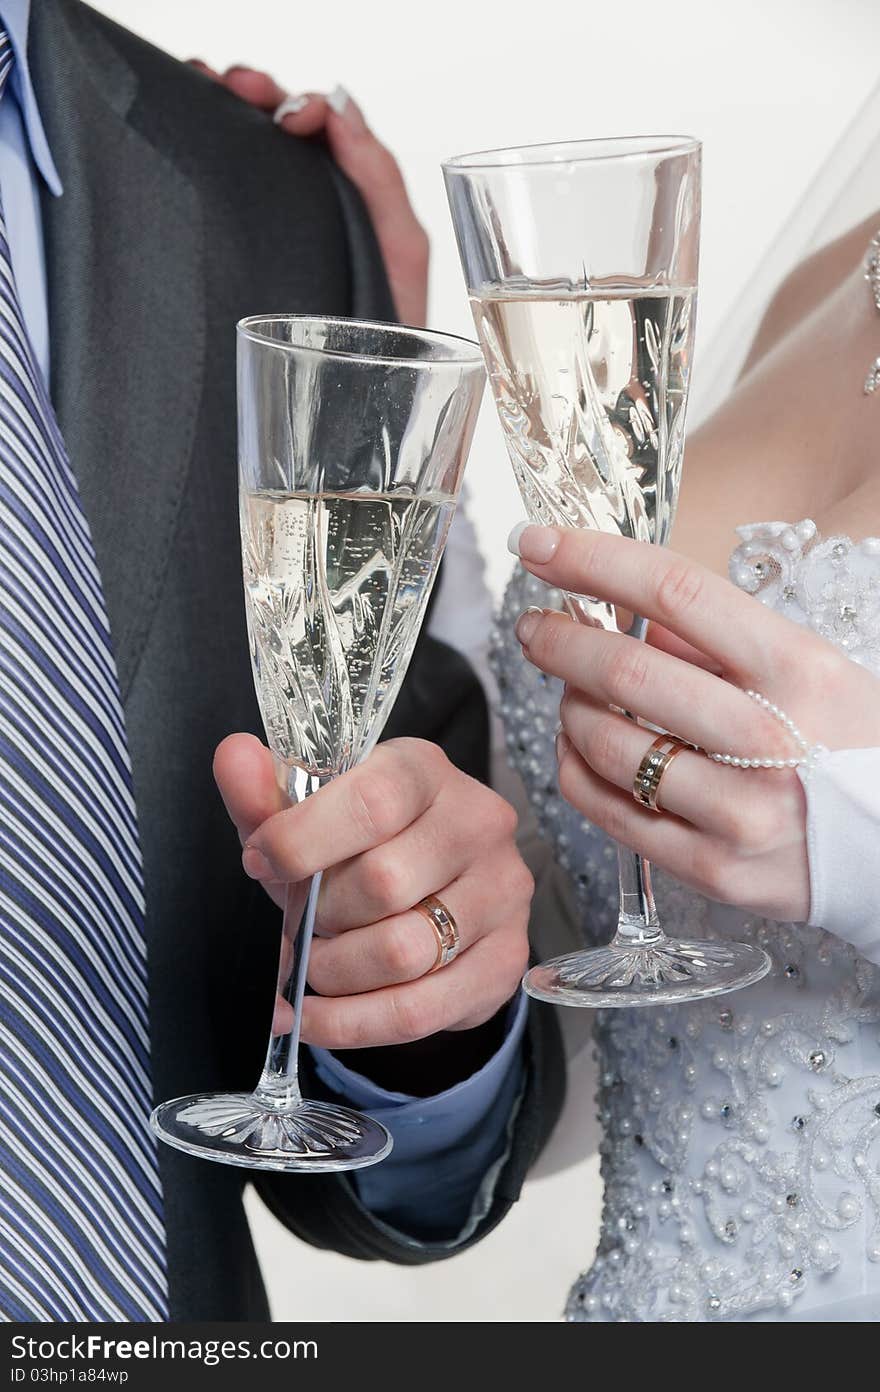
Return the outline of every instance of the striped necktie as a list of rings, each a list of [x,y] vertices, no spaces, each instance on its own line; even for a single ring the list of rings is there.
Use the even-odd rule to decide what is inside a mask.
[[[78,489],[23,320],[11,264],[5,221],[0,208],[0,1320],[59,1321],[167,1320],[167,1288],[162,1200],[155,1143],[147,1125],[151,1099],[143,876],[124,720],[101,582]],[[14,61],[8,36],[0,30],[0,98]]]

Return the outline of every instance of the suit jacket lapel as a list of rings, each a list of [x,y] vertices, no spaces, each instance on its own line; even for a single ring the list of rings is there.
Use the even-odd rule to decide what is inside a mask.
[[[158,598],[195,437],[200,402],[205,330],[201,207],[193,186],[168,155],[138,129],[137,80],[127,62],[94,26],[89,9],[60,0],[41,0],[32,11],[31,60],[40,107],[65,192],[59,199],[46,194],[43,204],[51,347],[51,393],[90,524],[104,586],[123,698],[128,694]]]

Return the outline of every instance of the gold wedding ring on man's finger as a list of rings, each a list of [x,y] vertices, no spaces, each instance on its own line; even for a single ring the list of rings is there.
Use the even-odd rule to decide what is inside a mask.
[[[437,951],[434,963],[424,974],[432,974],[453,961],[460,951],[460,938],[454,917],[440,899],[430,894],[415,906],[415,910],[423,916],[432,928],[437,942]]]

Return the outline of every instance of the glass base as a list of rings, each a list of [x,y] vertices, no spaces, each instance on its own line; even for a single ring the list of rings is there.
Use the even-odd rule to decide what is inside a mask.
[[[254,1094],[193,1094],[167,1102],[155,1108],[149,1121],[154,1132],[163,1142],[192,1155],[228,1164],[260,1170],[325,1172],[360,1169],[382,1160],[392,1149],[392,1138],[384,1126],[365,1114],[327,1103],[305,1100],[289,1108],[264,1106]]]
[[[737,990],[759,981],[770,970],[771,962],[767,953],[757,946],[742,943],[661,938],[656,944],[632,945],[615,944],[558,957],[533,968],[523,978],[523,987],[530,996],[547,1002],[578,1007],[603,1008],[682,1003]]]

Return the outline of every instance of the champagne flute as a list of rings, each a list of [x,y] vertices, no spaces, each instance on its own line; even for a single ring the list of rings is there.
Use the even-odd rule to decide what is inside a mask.
[[[693,349],[699,247],[701,146],[687,137],[598,140],[477,153],[452,159],[442,167],[471,305],[513,468],[529,517],[538,524],[585,527],[661,545],[669,538],[680,483],[685,414]],[[619,847],[620,912],[616,936],[609,946],[571,953],[533,968],[524,979],[525,990],[541,999],[578,1006],[626,1006],[681,1001],[719,994],[751,984],[769,970],[769,957],[756,945],[732,942],[677,940],[664,935],[654,906],[649,864],[637,854]],[[590,597],[569,595],[565,604],[574,618],[617,632],[614,607]],[[648,624],[636,615],[628,632],[643,641]]]
[[[281,315],[246,319],[238,325],[239,475],[244,588],[253,673],[266,733],[284,800],[296,804],[362,760],[374,747],[403,681],[442,555],[482,397],[484,372],[478,344],[446,335],[354,320]],[[374,1119],[344,1107],[301,1097],[296,1056],[321,873],[287,890],[274,1019],[287,1022],[282,1033],[271,1033],[262,1074],[252,1094],[194,1094],[158,1106],[150,1119],[159,1138],[190,1154],[249,1168],[288,1171],[329,1171],[361,1168],[383,1159],[392,1148],[389,1132]]]

